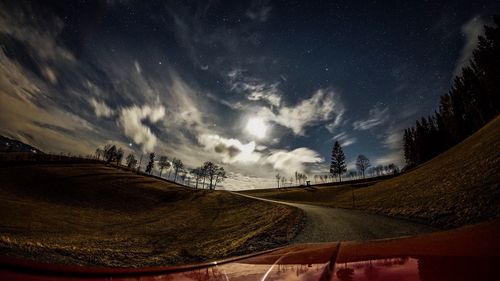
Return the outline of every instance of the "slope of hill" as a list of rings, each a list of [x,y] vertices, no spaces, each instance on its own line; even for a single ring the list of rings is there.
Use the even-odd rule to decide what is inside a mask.
[[[19,141],[15,140],[2,136],[0,136],[0,153],[3,152],[3,153],[8,152],[15,152],[34,153],[43,154],[43,152],[38,149],[34,147]]]
[[[355,208],[390,215],[408,218],[441,227],[448,228],[475,223],[495,218],[500,215],[500,115],[473,135],[444,153],[412,170],[400,176],[366,186],[362,184],[356,185],[346,185],[335,187],[325,187],[279,191],[275,190],[257,190],[244,192],[251,195],[271,199],[347,208],[353,208],[351,187],[354,191]]]
[[[293,238],[300,228],[302,213],[294,208],[246,198],[223,191],[194,190],[125,170],[97,163],[54,163],[36,164],[25,162],[4,164],[0,165],[0,253],[9,255],[53,263],[114,266],[147,266],[177,264],[206,261],[262,250],[285,244]]]

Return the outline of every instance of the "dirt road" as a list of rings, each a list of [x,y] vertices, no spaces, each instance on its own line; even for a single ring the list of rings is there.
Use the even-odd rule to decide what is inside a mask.
[[[250,197],[256,199],[294,206],[304,211],[306,215],[307,219],[305,227],[296,237],[292,242],[297,243],[325,242],[353,240],[368,240],[386,238],[415,235],[439,230],[429,226],[391,217],[367,213],[361,211],[317,206],[269,200],[237,193],[242,196]]]

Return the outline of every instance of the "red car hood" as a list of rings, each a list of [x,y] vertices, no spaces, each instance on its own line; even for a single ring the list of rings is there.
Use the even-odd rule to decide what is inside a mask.
[[[7,280],[177,280],[181,281],[236,280],[337,280],[341,281],[382,280],[500,280],[500,219],[493,222],[460,229],[415,237],[358,242],[341,242],[294,245],[247,256],[212,263],[175,267],[135,268],[97,268],[44,264],[4,257],[0,257],[0,280]]]

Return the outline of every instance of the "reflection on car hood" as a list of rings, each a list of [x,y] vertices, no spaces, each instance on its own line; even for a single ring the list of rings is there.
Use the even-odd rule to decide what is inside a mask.
[[[0,258],[0,280],[156,280],[203,281],[222,280],[226,281],[267,280],[335,280],[342,281],[353,280],[419,280],[423,281],[438,280],[500,280],[500,274],[497,268],[500,264],[500,219],[496,221],[455,230],[414,237],[358,242],[341,242],[294,245],[264,252],[222,261],[188,266],[131,269],[113,268],[95,268],[42,264],[5,257]]]

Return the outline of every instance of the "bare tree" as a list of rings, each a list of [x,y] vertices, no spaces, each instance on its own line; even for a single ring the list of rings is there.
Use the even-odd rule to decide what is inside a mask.
[[[137,160],[135,158],[133,154],[129,154],[126,158],[127,167],[131,169],[135,168],[136,164],[137,164]]]
[[[283,175],[281,178],[281,186],[282,188],[285,187],[286,179]]]
[[[145,172],[149,174],[153,173],[152,172],[153,167],[154,169],[154,163],[155,155],[153,151],[152,153],[150,153],[149,157],[150,159],[146,168]]]
[[[215,189],[217,185],[217,183],[220,183],[227,178],[224,168],[216,165],[215,186],[214,184],[213,190],[214,189]]]
[[[116,165],[119,166],[120,166],[124,155],[124,152],[122,148],[118,148],[116,154]]]
[[[389,168],[389,172],[394,175],[399,173],[399,169],[398,166],[392,163],[388,166]]]
[[[175,158],[172,160],[172,164],[174,169],[174,181],[176,181],[178,172],[183,170],[184,166],[183,162],[179,159]]]
[[[181,180],[184,185],[185,183],[185,181],[187,174],[183,169],[180,173]]]
[[[105,155],[104,154],[104,153],[103,149],[98,147],[95,152],[95,158],[98,160],[100,160],[101,156]]]
[[[202,184],[202,188],[205,189],[205,182],[207,178],[208,174],[206,162],[200,167],[200,171],[201,175],[200,175],[203,180]]]
[[[213,186],[213,180],[215,179],[216,173],[216,165],[213,163],[209,161],[206,161],[203,166],[203,170],[205,171],[205,175],[209,181],[209,189],[212,190]]]
[[[202,167],[198,167],[193,169],[192,168],[191,172],[195,177],[195,188],[198,188],[198,184],[200,180],[203,176],[203,169]]]
[[[361,171],[364,180],[365,176],[365,172],[367,168],[371,166],[369,160],[365,155],[361,154],[357,157],[356,165],[358,170]]]
[[[104,147],[104,158],[108,164],[116,160],[117,153],[117,149],[115,145],[111,145],[109,144]]]
[[[163,169],[165,168],[169,169],[171,165],[169,161],[167,156],[161,156],[158,162],[158,165],[160,169],[159,177],[161,177]]]
[[[275,177],[277,180],[277,187],[279,190],[280,186],[280,183],[281,177],[279,173],[278,172],[275,176]]]

